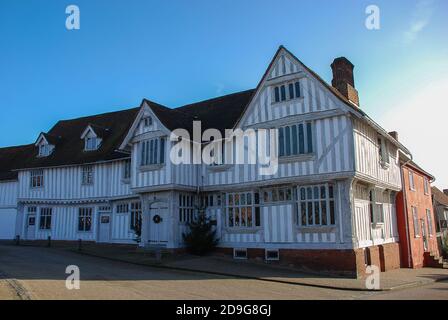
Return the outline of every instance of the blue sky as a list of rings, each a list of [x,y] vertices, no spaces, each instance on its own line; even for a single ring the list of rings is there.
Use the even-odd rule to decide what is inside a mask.
[[[376,120],[387,125],[386,129],[399,129],[403,119],[396,109],[429,84],[445,83],[448,78],[448,42],[446,36],[448,28],[448,0],[397,0],[391,1],[335,0],[331,1],[279,0],[180,0],[176,1],[134,0],[74,0],[70,1],[14,0],[0,0],[0,131],[0,147],[34,142],[39,132],[48,130],[58,120],[138,106],[143,97],[172,107],[228,93],[255,87],[279,45],[283,44],[306,64],[330,83],[331,79],[330,64],[334,58],[343,55],[355,63],[355,80],[363,108]],[[81,30],[69,31],[65,28],[65,9],[70,3],[79,6],[81,14]],[[364,24],[366,18],[365,9],[370,3],[380,7],[381,30],[368,30]],[[407,145],[424,162],[431,166],[426,154],[428,145],[418,136]],[[406,119],[414,117],[413,126],[419,126],[419,114],[406,115]],[[428,114],[433,106],[425,105],[422,109]],[[427,137],[437,139],[434,132]],[[430,166],[429,171],[441,171]],[[436,149],[432,155],[441,156]],[[448,174],[444,181],[448,187]]]

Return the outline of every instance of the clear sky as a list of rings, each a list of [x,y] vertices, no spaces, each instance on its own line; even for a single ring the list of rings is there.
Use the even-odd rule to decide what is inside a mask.
[[[330,64],[334,58],[343,55],[355,64],[355,80],[363,109],[387,129],[399,131],[400,139],[410,148],[419,164],[438,177],[435,185],[448,188],[447,152],[448,88],[448,0],[334,0],[330,1],[280,0],[174,0],[168,1],[144,0],[74,0],[70,1],[14,0],[0,0],[0,147],[34,142],[40,131],[48,131],[57,120],[138,106],[143,97],[173,107],[212,97],[255,87],[279,45],[284,45],[327,81],[331,82]],[[65,8],[73,3],[80,8],[81,30],[67,30]],[[366,7],[372,3],[380,8],[380,30],[369,30],[365,27]]]

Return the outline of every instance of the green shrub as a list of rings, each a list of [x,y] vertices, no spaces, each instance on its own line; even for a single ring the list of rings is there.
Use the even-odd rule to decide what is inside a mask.
[[[216,237],[216,232],[213,228],[213,224],[210,220],[206,215],[204,210],[199,210],[198,216],[196,221],[189,223],[189,231],[183,234],[183,238],[185,242],[188,251],[193,254],[198,255],[204,255],[211,251],[215,248],[219,241]]]

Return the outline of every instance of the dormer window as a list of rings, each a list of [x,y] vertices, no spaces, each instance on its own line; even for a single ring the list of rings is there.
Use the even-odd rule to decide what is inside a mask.
[[[84,151],[94,151],[98,149],[100,147],[102,140],[93,129],[93,125],[88,125],[87,127],[82,134],[80,138],[84,140]],[[96,127],[97,130],[104,130],[104,129]]]
[[[39,151],[38,156],[41,157],[46,157],[50,155],[53,149],[53,146],[48,144],[43,144],[39,145]]]
[[[93,151],[98,149],[99,143],[100,138],[99,140],[97,137],[86,137],[85,140],[85,151]]]
[[[38,153],[37,156],[40,157],[46,157],[50,155],[53,151],[55,147],[54,143],[50,143],[49,141],[54,141],[55,137],[49,136],[48,134],[42,133],[41,133],[38,138],[35,144],[35,145],[38,149]],[[48,139],[52,138],[51,139],[51,140]]]

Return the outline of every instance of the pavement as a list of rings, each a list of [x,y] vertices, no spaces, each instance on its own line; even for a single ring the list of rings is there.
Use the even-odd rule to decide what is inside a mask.
[[[90,243],[83,245],[81,253],[76,247],[64,247],[64,249],[79,253],[125,262],[182,271],[191,271],[218,275],[260,280],[332,289],[359,291],[372,291],[367,289],[365,279],[355,279],[324,275],[315,273],[303,272],[297,269],[272,263],[268,264],[262,261],[250,260],[236,260],[230,257],[216,256],[210,256],[200,257],[187,254],[165,255],[160,259],[156,259],[153,252],[143,251],[132,246],[122,246]],[[448,269],[424,268],[420,269],[398,269],[380,273],[380,290],[391,290],[424,285],[448,279]]]
[[[251,299],[260,300],[285,299],[355,299],[369,297],[369,293],[327,289],[249,279],[198,272],[184,271],[125,263],[54,248],[19,246],[8,246],[0,245],[0,272],[5,276],[1,282],[0,299],[56,299],[83,300],[121,299],[127,300],[142,299],[160,300],[164,299],[183,300],[206,299],[243,300]],[[66,268],[70,265],[76,265],[80,271],[80,290],[66,288],[67,273]],[[12,284],[8,289],[7,285]]]

